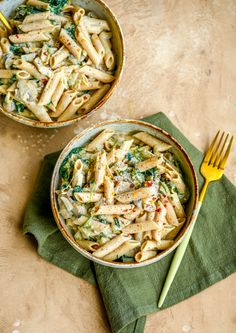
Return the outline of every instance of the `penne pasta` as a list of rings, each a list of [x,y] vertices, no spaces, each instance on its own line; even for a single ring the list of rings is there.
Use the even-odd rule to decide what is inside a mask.
[[[112,37],[112,33],[103,31],[99,36],[101,42],[105,51],[104,60],[106,66],[108,70],[113,70],[115,66],[115,58],[111,48],[112,48],[112,43],[111,45],[110,38]]]
[[[82,32],[80,27],[79,26],[76,28],[75,35],[76,38],[79,43],[87,53],[89,57],[96,67],[99,66],[101,59],[98,54],[91,41],[90,38],[86,38],[86,35]]]
[[[158,157],[151,157],[151,158],[138,163],[136,167],[142,172],[143,172],[156,167],[158,162]]]
[[[94,34],[91,36],[91,40],[101,60],[105,55],[105,49],[98,35],[97,34]]]
[[[90,96],[89,94],[85,94],[80,97],[73,99],[69,106],[68,106],[61,116],[58,117],[58,121],[65,121],[73,118],[79,110],[83,104],[87,102],[89,100]]]
[[[143,187],[145,188],[140,188],[136,190],[129,192],[122,193],[115,196],[116,200],[122,203],[128,203],[132,201],[141,199],[148,198],[153,195],[157,195],[157,191],[155,187]]]
[[[45,78],[36,68],[36,67],[29,62],[22,60],[19,59],[14,62],[14,66],[27,72],[34,77],[39,80],[41,80]]]
[[[59,117],[65,110],[69,105],[75,97],[77,94],[77,92],[73,90],[66,90],[62,95],[62,96],[59,101],[55,112],[51,115],[54,119],[54,117]]]
[[[80,247],[81,246],[84,249],[88,251],[89,251],[93,252],[97,250],[99,246],[99,244],[95,242],[87,240],[81,240],[77,239],[76,241]]]
[[[97,154],[97,158],[96,159],[94,173],[95,171],[95,179],[94,177],[95,184],[94,186],[95,190],[99,188],[104,183],[104,179],[105,175],[107,162],[106,159],[106,154],[104,150]]]
[[[133,210],[135,206],[132,204],[128,205],[108,205],[104,206],[102,205],[96,209],[94,210],[93,215],[113,215],[111,214],[122,215],[128,213],[129,213]]]
[[[104,178],[104,195],[106,199],[106,203],[109,205],[115,204],[114,203],[114,183],[111,179],[110,177],[106,176]]]
[[[24,24],[32,22],[46,20],[50,18],[50,11],[45,11],[47,12],[39,12],[41,13],[32,14],[28,15],[24,18],[23,23]]]
[[[110,261],[110,262],[120,258],[122,256],[126,254],[130,251],[140,246],[140,242],[139,242],[135,240],[129,240],[125,242],[111,252],[105,256],[104,255],[103,260]]]
[[[50,78],[43,91],[39,100],[38,104],[41,105],[45,105],[49,104],[53,95],[60,80],[61,80],[62,74],[61,72],[56,72],[55,75]]]
[[[52,55],[50,59],[50,65],[53,69],[55,68],[69,56],[70,54],[69,50],[63,46],[60,49]]]
[[[106,20],[102,20],[100,19],[94,18],[87,16],[83,16],[83,22],[86,27],[87,31],[91,34],[95,33],[98,34],[102,32],[103,30],[110,31],[110,29],[108,24]]]
[[[52,28],[56,27],[48,20],[46,19],[43,20],[38,20],[26,23],[21,24],[19,27],[23,32],[28,32],[41,29],[42,29],[43,26],[43,29]]]
[[[148,231],[155,230],[157,229],[157,224],[155,222],[151,221],[147,221],[145,222],[141,222],[133,224],[130,224],[126,226],[126,227],[122,229],[122,232],[128,234],[134,234],[136,233]]]
[[[98,80],[104,83],[110,83],[114,80],[114,76],[103,71],[97,69],[90,66],[85,65],[79,69],[79,73],[84,74],[90,77]]]
[[[48,41],[49,39],[49,38],[44,32],[40,31],[36,31],[32,32],[23,34],[10,35],[9,38],[11,42],[17,44],[22,43],[33,42]]]
[[[161,152],[165,151],[171,148],[171,145],[164,142],[145,132],[140,132],[133,135],[136,139],[137,139],[152,147],[156,147]]]
[[[59,37],[59,39],[69,51],[77,60],[80,60],[81,58],[82,50],[80,46],[72,39],[65,29],[61,29]]]
[[[95,106],[96,108],[97,103],[102,101],[102,99],[106,94],[110,88],[110,86],[109,84],[105,84],[107,85],[103,85],[100,89],[97,89],[91,96],[87,103],[84,104],[81,109],[81,113],[86,113],[93,109]]]
[[[114,132],[114,130],[105,129],[107,130],[103,130],[99,135],[98,134],[94,140],[88,144],[85,148],[87,151],[92,152],[97,150],[101,150],[104,144],[109,138],[113,136]]]
[[[121,234],[113,238],[105,244],[95,251],[93,252],[93,256],[97,257],[98,258],[102,258],[104,257],[116,249],[122,244],[129,240],[130,240],[130,236],[124,235],[125,234]]]
[[[77,201],[84,203],[91,202],[95,202],[99,201],[102,197],[102,194],[100,193],[90,192],[92,193],[86,192],[81,193],[83,192],[79,193],[74,193],[74,195]]]
[[[156,256],[157,252],[152,250],[153,251],[143,251],[137,252],[135,256],[135,260],[138,262],[142,262],[149,259],[154,258]]]
[[[41,8],[48,10],[50,9],[50,8],[49,4],[39,0],[28,0],[27,3],[27,5],[35,6]]]

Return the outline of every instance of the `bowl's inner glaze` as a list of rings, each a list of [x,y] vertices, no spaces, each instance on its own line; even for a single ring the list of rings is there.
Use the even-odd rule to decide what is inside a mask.
[[[66,230],[70,237],[69,243],[85,256],[85,251],[80,248],[74,240],[71,230],[67,227],[63,218],[58,214],[58,206],[55,191],[59,185],[59,169],[62,162],[72,148],[84,146],[89,141],[95,137],[103,130],[107,128],[113,129],[117,132],[133,132],[144,131],[172,145],[171,150],[178,160],[184,175],[184,179],[189,189],[190,195],[188,202],[186,204],[185,208],[187,219],[184,226],[176,238],[176,242],[183,236],[191,221],[192,213],[195,207],[198,194],[197,190],[195,174],[189,161],[182,149],[168,134],[166,135],[154,128],[150,127],[144,123],[136,121],[127,122],[122,120],[116,123],[111,122],[104,125],[93,128],[83,132],[72,140],[63,151],[58,160],[54,172],[54,188],[51,189],[53,192],[51,196],[57,211],[55,218],[60,220],[59,227]],[[146,262],[132,264],[137,266],[143,266],[146,264],[154,262],[160,259],[173,250],[176,246],[174,245],[166,251],[161,252],[153,259],[149,260]],[[128,264],[114,263],[111,264],[100,260],[99,262],[109,266],[128,267],[132,265]],[[86,256],[90,259],[97,261],[96,258],[92,257],[88,252]],[[68,239],[64,233],[64,236]]]

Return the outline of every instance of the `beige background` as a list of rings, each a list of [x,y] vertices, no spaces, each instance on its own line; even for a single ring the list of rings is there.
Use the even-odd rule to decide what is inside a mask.
[[[108,103],[88,120],[81,122],[75,126],[58,130],[42,130],[26,127],[0,115],[0,196],[1,210],[0,233],[0,333],[7,333],[79,333],[110,333],[103,306],[98,293],[91,285],[42,260],[36,253],[35,246],[30,239],[22,235],[22,219],[27,201],[32,191],[42,158],[45,154],[61,149],[77,133],[88,126],[101,120],[121,117],[139,118],[162,110],[198,148],[204,151],[218,128],[236,133],[236,46],[236,0],[230,0],[184,0],[174,1],[144,0],[106,0],[114,11],[123,27],[126,43],[127,58],[125,74],[120,85]],[[176,333],[183,332],[206,333],[232,333],[236,331],[235,295],[236,275],[233,275],[196,296],[160,313],[148,316],[145,333]],[[231,181],[236,185],[236,142],[226,172]]]

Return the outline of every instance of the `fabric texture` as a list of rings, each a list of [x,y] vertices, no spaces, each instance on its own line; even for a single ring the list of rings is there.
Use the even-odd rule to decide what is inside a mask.
[[[146,314],[158,311],[157,303],[173,254],[169,255],[157,263],[142,268],[128,269],[116,269],[107,267],[91,262],[75,251],[63,237],[58,229],[53,217],[50,204],[50,185],[51,177],[59,152],[56,152],[45,157],[33,196],[28,203],[24,219],[23,230],[25,234],[30,233],[36,238],[38,245],[38,252],[41,257],[78,277],[82,278],[95,285],[99,288],[105,306],[112,331],[122,333],[143,333],[145,325]],[[195,294],[235,272],[236,264],[235,238],[236,234],[236,190],[234,186],[224,175],[221,180],[210,185],[185,255],[164,304],[165,309]],[[160,127],[168,132],[181,143],[188,153],[197,171],[200,189],[204,181],[198,171],[203,156],[180,132],[163,113],[158,113],[142,120]]]

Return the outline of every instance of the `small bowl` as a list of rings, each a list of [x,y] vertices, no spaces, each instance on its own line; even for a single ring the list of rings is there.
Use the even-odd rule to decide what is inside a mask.
[[[55,121],[51,122],[44,122],[37,120],[30,119],[7,111],[0,107],[0,112],[12,119],[23,124],[33,127],[44,128],[58,128],[74,124],[75,123],[91,114],[95,111],[99,109],[107,101],[114,91],[116,87],[120,81],[123,71],[125,63],[125,54],[124,39],[122,31],[119,23],[116,17],[109,7],[101,0],[73,0],[72,3],[79,5],[87,11],[92,11],[96,13],[99,17],[107,20],[111,28],[113,34],[112,41],[113,49],[116,56],[117,67],[114,75],[116,79],[112,82],[111,87],[102,99],[97,103],[93,109],[86,113],[73,119],[59,122]],[[0,10],[2,10],[5,16],[9,17],[16,7],[24,2],[20,0],[17,0],[13,2],[5,2],[2,4],[0,4]]]
[[[83,131],[78,135],[74,137],[64,149],[57,160],[52,177],[51,186],[51,202],[53,214],[56,222],[62,234],[66,239],[74,248],[74,249],[87,258],[102,265],[119,268],[132,268],[145,266],[157,262],[173,251],[180,243],[193,222],[193,213],[196,208],[198,197],[198,185],[196,173],[192,163],[188,155],[182,146],[169,134],[160,128],[144,122],[135,120],[118,120],[112,121],[103,122]],[[177,236],[173,245],[166,250],[161,252],[155,257],[140,263],[133,262],[131,263],[109,262],[96,258],[77,244],[74,239],[71,230],[66,225],[64,219],[59,215],[57,200],[55,192],[59,184],[59,170],[63,161],[71,149],[85,145],[90,140],[100,133],[103,129],[112,129],[117,132],[121,132],[144,131],[172,145],[172,149],[174,154],[178,159],[188,186],[190,190],[190,197],[186,205],[186,211],[187,219],[183,227]]]

